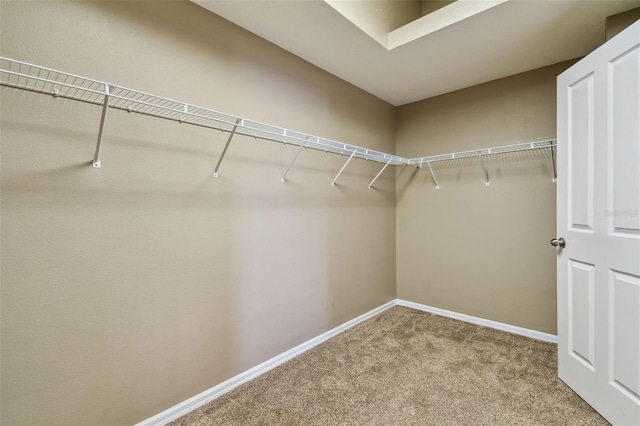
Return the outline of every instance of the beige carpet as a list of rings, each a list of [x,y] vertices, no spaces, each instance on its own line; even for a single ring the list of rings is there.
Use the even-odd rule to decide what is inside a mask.
[[[395,307],[374,318],[366,321],[210,403],[175,421],[172,425],[605,425],[609,424],[557,378],[555,345],[402,307]]]

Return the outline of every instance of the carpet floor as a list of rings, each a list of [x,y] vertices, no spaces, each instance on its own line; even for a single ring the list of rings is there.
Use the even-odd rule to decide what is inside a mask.
[[[171,423],[175,426],[234,425],[550,425],[609,425],[606,421],[558,378],[556,345],[403,307],[396,307],[358,325]]]

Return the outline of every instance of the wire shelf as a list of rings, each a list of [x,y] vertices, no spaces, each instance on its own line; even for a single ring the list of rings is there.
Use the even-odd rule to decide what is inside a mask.
[[[392,165],[409,164],[409,159],[394,155],[279,127],[179,101],[52,69],[0,56],[0,85],[17,88],[98,105],[103,105],[108,95],[108,107],[125,111],[228,132],[235,130],[236,134],[287,144],[343,155],[350,155],[355,152],[354,157],[386,164],[390,159]]]
[[[549,148],[554,148],[557,144],[555,139],[531,142],[504,146],[459,152],[437,155],[413,158],[409,160],[409,163],[415,165],[420,165],[426,163],[432,163],[442,161],[457,159],[478,157],[482,157],[491,155],[525,151]]]
[[[283,181],[302,149],[306,148],[350,157],[332,182],[332,186],[353,157],[385,164],[383,168],[370,183],[369,188],[389,165],[412,165],[420,167],[424,164],[428,165],[435,180],[435,175],[430,165],[434,162],[465,158],[482,157],[490,155],[522,151],[550,148],[555,175],[554,140],[548,140],[445,154],[412,158],[407,158],[325,138],[260,122],[175,100],[56,70],[0,56],[0,85],[31,91],[102,106],[103,108],[93,166],[100,168],[100,150],[108,109],[116,109],[202,127],[229,132],[229,138],[214,172],[214,176],[218,177],[218,170],[233,136],[237,134],[264,140],[293,145],[300,148],[282,177]],[[488,184],[488,174],[483,162]]]

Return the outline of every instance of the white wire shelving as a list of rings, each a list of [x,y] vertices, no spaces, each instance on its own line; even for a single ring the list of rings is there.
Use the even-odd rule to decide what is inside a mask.
[[[64,72],[0,56],[0,85],[27,90],[102,106],[102,113],[93,165],[96,169],[101,167],[100,156],[108,110],[111,108],[223,131],[231,133],[214,172],[214,177],[218,177],[218,170],[234,135],[243,135],[259,139],[298,146],[299,150],[295,155],[282,177],[283,181],[303,148],[307,148],[340,155],[382,163],[385,169],[388,165],[409,164],[409,160],[399,156],[272,125],[175,100]]]
[[[432,163],[459,159],[472,158],[480,158],[485,177],[485,185],[490,186],[489,174],[483,159],[487,156],[494,155],[518,152],[545,149],[549,149],[550,153],[553,170],[553,175],[552,182],[557,182],[557,175],[555,155],[555,149],[558,142],[554,139],[523,143],[497,147],[465,151],[429,156],[413,158],[409,160],[409,163],[421,167],[425,164],[427,164],[437,189],[439,189],[439,185],[431,164]]]
[[[213,177],[218,177],[221,164],[235,135],[241,135],[263,140],[293,145],[299,147],[281,178],[282,182],[286,182],[286,177],[301,152],[305,149],[310,149],[347,156],[347,160],[330,184],[334,184],[353,158],[377,162],[383,164],[382,168],[369,184],[369,189],[385,170],[388,166],[409,165],[420,167],[426,163],[431,171],[437,188],[439,187],[430,163],[460,158],[481,157],[496,154],[544,148],[551,148],[553,157],[554,140],[529,143],[410,159],[396,155],[374,150],[264,123],[175,100],[37,65],[0,56],[0,85],[36,92],[101,106],[102,111],[93,163],[94,168],[101,168],[100,157],[108,112],[110,108],[207,128],[228,132],[229,136],[213,173]],[[490,181],[483,163],[487,186]],[[555,180],[555,159],[553,158]]]

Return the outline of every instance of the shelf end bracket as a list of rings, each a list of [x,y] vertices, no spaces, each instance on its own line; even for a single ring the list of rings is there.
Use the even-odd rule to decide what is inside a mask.
[[[231,131],[222,153],[214,170],[213,176],[214,178],[218,178],[219,176],[218,171],[223,160],[225,156],[231,141],[233,138],[236,132],[239,125],[241,124],[242,120],[241,118],[238,118],[232,130]]]
[[[551,156],[553,171],[553,176],[552,181],[553,183],[557,183],[557,174],[556,163],[555,152],[553,144],[553,140],[550,144]]]
[[[440,188],[439,184],[437,180],[431,165],[430,162],[427,162],[427,164],[431,173],[433,180],[435,184],[435,188],[438,189]]]
[[[104,89],[104,93],[103,107],[99,129],[96,147],[94,158],[92,164],[93,168],[101,168],[100,154],[104,131],[107,115],[109,105],[110,93],[110,85],[106,83]]]
[[[488,171],[485,164],[484,160],[482,157],[480,158],[484,173],[485,177],[485,186],[488,187],[490,186],[490,183]]]
[[[331,183],[331,186],[335,186],[335,184],[338,178],[342,173],[345,169],[349,163],[353,158],[355,155],[357,150],[354,149],[350,156],[338,173],[335,177]]]
[[[305,142],[301,145],[288,166],[281,178],[281,182],[286,182],[286,177],[295,162],[302,151],[306,146],[307,140],[308,142],[308,137],[305,138]]]
[[[392,159],[390,159],[383,167],[373,179],[370,183],[369,182],[368,188],[371,189],[373,184],[390,164],[392,161]]]

